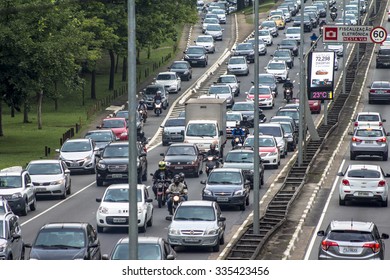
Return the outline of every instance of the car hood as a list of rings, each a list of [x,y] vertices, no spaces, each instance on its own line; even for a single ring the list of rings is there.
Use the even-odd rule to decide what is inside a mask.
[[[104,162],[106,164],[117,164],[115,165],[126,164],[127,166],[128,162],[128,158],[127,157],[125,158],[104,158],[100,161],[98,161],[102,163]]]
[[[232,193],[238,190],[241,190],[242,188],[242,186],[241,185],[223,184],[217,184],[213,185],[207,184],[206,187],[206,189],[213,192],[217,192]]]
[[[195,221],[191,220],[189,221],[173,220],[169,227],[169,228],[173,228],[183,230],[203,230],[205,231],[217,228],[218,227],[216,223],[216,221]]]
[[[205,56],[205,54],[185,54],[186,56],[194,58]]]
[[[156,84],[157,83],[161,84],[165,86],[168,85],[173,85],[177,84],[177,81],[175,80],[156,80]]]
[[[59,180],[64,179],[64,176],[61,174],[55,174],[53,175],[30,175],[32,182],[37,183],[51,182]]]
[[[237,54],[247,54],[254,53],[254,51],[252,50],[235,50],[234,52]]]
[[[213,45],[213,43],[211,42],[197,42],[196,45],[199,46],[212,47]]]
[[[11,195],[18,192],[22,192],[24,190],[21,188],[8,188],[4,189],[0,188],[0,196],[3,195]]]
[[[248,170],[249,169],[254,169],[254,164],[252,163],[235,162],[227,162],[225,161],[223,165],[224,168],[239,168]]]
[[[47,260],[65,260],[84,259],[85,252],[85,248],[77,249],[70,248],[64,249],[60,249],[40,248],[32,248],[30,254],[30,259]]]
[[[128,212],[129,204],[128,202],[101,202],[100,207],[105,207],[107,210],[107,212],[105,212],[105,215],[113,215],[122,214],[126,213],[126,216],[128,216]],[[142,207],[142,202],[138,202],[137,205],[138,208]]]
[[[169,156],[165,156],[164,159],[167,162],[188,162],[196,160],[196,156],[192,155],[167,155]]]
[[[208,34],[222,34],[222,31],[214,31],[206,30],[205,34],[207,35]]]
[[[180,69],[170,68],[170,71],[178,73],[184,73],[188,71],[188,69]]]
[[[88,152],[61,152],[61,158],[65,160],[76,160],[83,159],[89,156],[92,156],[92,152],[90,151],[86,151]]]
[[[118,135],[118,134],[120,135],[122,133],[127,132],[127,129],[123,127],[119,128],[111,128],[111,129],[114,133],[114,134]]]
[[[238,69],[236,68],[245,69],[248,67],[247,64],[230,64],[229,63],[228,68],[235,68]]]
[[[236,125],[236,121],[227,121],[226,123],[226,127],[235,127]]]

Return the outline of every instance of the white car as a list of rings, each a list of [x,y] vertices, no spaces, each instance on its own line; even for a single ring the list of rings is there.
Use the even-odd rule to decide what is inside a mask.
[[[231,138],[233,129],[236,127],[237,122],[241,123],[241,122],[243,119],[242,114],[239,112],[234,112],[230,111],[226,113],[226,137]]]
[[[292,39],[296,40],[298,44],[300,44],[301,38],[301,32],[300,27],[288,27],[286,30],[286,39]]]
[[[349,13],[345,14],[345,18],[346,20],[350,20],[351,24],[353,25],[357,25],[358,21],[358,20],[354,14],[347,14]]]
[[[343,57],[343,43],[325,43],[324,46],[325,50],[330,51],[334,51],[338,58],[339,57]]]
[[[365,126],[383,126],[383,123],[387,121],[386,120],[385,118],[384,120],[379,112],[359,112],[355,118],[353,119],[354,125],[354,127]]]
[[[160,72],[155,79],[155,82],[164,86],[166,90],[170,93],[178,93],[181,89],[181,80],[177,72]]]
[[[106,189],[102,198],[96,198],[96,201],[101,203],[96,213],[97,231],[101,234],[104,230],[104,228],[123,227],[128,227],[129,211],[129,184],[113,184]],[[145,232],[147,227],[148,226],[152,226],[153,220],[153,199],[149,197],[148,187],[143,184],[137,184],[137,197],[138,219],[138,227],[141,232]]]
[[[265,42],[259,37],[258,50],[259,55],[265,55],[267,54],[267,50]],[[255,48],[255,38],[251,38],[247,40],[247,43],[251,43]]]
[[[274,106],[274,95],[272,92],[271,88],[268,86],[260,86],[258,87],[259,99],[259,107],[272,109]],[[255,89],[253,85],[247,93],[246,91],[246,100],[254,102],[255,94],[254,96],[254,91]]]
[[[221,9],[213,9],[211,13],[216,14],[218,16],[219,22],[219,23],[224,24],[226,24],[226,14],[225,10]]]
[[[291,12],[290,12],[288,8],[283,8],[279,9],[282,10],[285,18],[286,23],[287,22],[291,22],[292,18]]]
[[[388,203],[388,185],[386,179],[390,174],[384,172],[379,165],[361,164],[357,164],[355,165],[349,165],[345,172],[339,172],[337,175],[342,177],[339,187],[339,205],[345,205],[347,201],[376,201],[380,203],[382,207],[387,207]]]
[[[29,171],[32,182],[34,186],[34,190],[37,197],[39,195],[48,196],[58,196],[64,199],[71,193],[71,180],[70,171],[64,162],[60,160],[34,160],[30,161],[26,168]]]
[[[218,40],[222,41],[223,39],[223,33],[224,29],[219,25],[221,24],[208,24],[205,30],[205,35],[210,35],[215,39],[213,40]]]
[[[244,56],[232,56],[227,63],[228,67],[227,68],[227,73],[230,74],[239,75],[243,75],[248,76],[250,72],[247,60],[246,59]]]
[[[274,137],[270,135],[259,135],[259,154],[262,160],[263,165],[272,167],[276,169],[279,167],[280,163],[280,153],[275,137]],[[246,139],[243,145],[243,147],[248,147],[253,148],[254,144],[254,137],[253,135],[249,135]]]
[[[200,46],[204,46],[208,53],[215,53],[215,49],[214,38],[210,35],[199,35],[195,41],[195,45]]]
[[[288,79],[289,73],[289,69],[287,66],[286,62],[282,60],[270,60],[266,67],[265,66],[266,73],[273,74],[278,81],[281,82],[285,81]]]
[[[219,76],[216,83],[219,84],[225,84],[229,85],[232,89],[233,94],[234,96],[238,96],[240,93],[240,82],[235,75],[226,75],[228,74]]]
[[[266,29],[262,30],[259,30],[259,38],[263,40],[267,46],[269,46],[273,44],[273,37],[270,32],[270,30]]]
[[[276,140],[280,153],[280,155],[283,159],[287,154],[287,142],[285,138],[284,137],[285,135],[283,127],[278,123],[260,123],[259,126],[259,133],[263,134],[264,135],[269,135],[273,136]]]
[[[216,18],[205,18],[202,24],[202,33],[205,33],[205,31],[207,27],[208,24],[219,24],[219,20]]]
[[[228,107],[232,107],[234,103],[234,99],[232,89],[230,85],[224,84],[214,84],[209,87],[209,89],[207,95],[211,96],[215,96],[215,98],[222,98],[226,99],[226,106]]]

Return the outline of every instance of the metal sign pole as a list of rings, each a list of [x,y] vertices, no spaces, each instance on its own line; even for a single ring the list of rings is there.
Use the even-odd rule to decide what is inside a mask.
[[[324,103],[324,125],[327,125],[328,123],[328,100],[325,100]],[[330,19],[330,13],[329,4],[329,0],[327,0],[326,18],[326,24],[328,24]],[[323,32],[322,35],[323,37]],[[320,102],[319,100],[318,102]],[[321,107],[321,104],[320,105]]]
[[[298,166],[301,166],[303,162],[303,148],[304,128],[303,124],[304,110],[304,106],[305,98],[304,100],[305,86],[305,82],[304,63],[304,8],[305,4],[303,0],[301,3],[301,13],[300,36],[300,47],[299,51],[300,67],[300,88],[299,93],[300,91],[299,98],[299,120],[298,155]]]
[[[346,59],[347,55],[345,54],[347,53],[346,51],[347,45],[344,41],[343,44],[343,69],[342,86],[342,94],[346,94]],[[346,1],[343,1],[343,10],[341,14],[342,16],[345,12]],[[345,14],[343,17],[343,26],[345,26]]]

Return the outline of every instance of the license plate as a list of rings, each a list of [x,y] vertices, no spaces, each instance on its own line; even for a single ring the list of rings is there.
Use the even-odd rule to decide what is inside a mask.
[[[357,248],[351,247],[343,247],[342,249],[342,253],[348,253],[346,254],[356,253],[358,252]]]
[[[217,197],[217,201],[222,202],[227,202],[228,201],[228,197]]]
[[[367,144],[372,144],[374,142],[372,141],[363,141]]]
[[[35,190],[38,192],[45,192],[46,190],[46,188],[36,188]]]
[[[183,167],[181,166],[176,166],[175,169],[183,169]]]
[[[113,222],[116,223],[125,223],[126,222],[126,218],[113,218]]]
[[[112,178],[122,178],[122,174],[112,174]]]
[[[72,162],[70,165],[72,167],[76,167],[80,165],[76,162],[77,163]]]
[[[192,61],[192,63],[196,64],[197,63],[199,62],[197,61]]]
[[[369,192],[357,192],[358,196],[369,196]]]
[[[188,243],[198,243],[199,241],[199,239],[191,238],[185,238],[184,241]]]
[[[385,92],[383,91],[375,91],[376,94],[383,94]]]

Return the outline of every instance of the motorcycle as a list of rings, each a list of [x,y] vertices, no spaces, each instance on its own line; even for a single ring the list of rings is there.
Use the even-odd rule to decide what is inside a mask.
[[[311,43],[311,47],[313,47],[312,50],[314,51],[315,50],[317,46],[316,41],[312,40]]]
[[[234,149],[234,147],[240,144],[241,145],[243,145],[245,138],[245,136],[244,135],[240,135],[238,136],[234,136],[234,138],[232,140],[232,149]]]
[[[218,168],[219,168],[220,163],[219,161],[219,157],[217,156],[213,156],[211,155],[207,157],[207,162],[206,160],[205,168],[207,176],[209,176],[210,173],[213,169]]]
[[[321,35],[323,32],[323,26],[326,25],[326,21],[324,20],[322,20],[319,25],[319,31]]]
[[[174,214],[177,208],[181,201],[184,201],[184,196],[181,194],[177,192],[174,192],[170,194],[170,196],[172,199],[172,214]]]
[[[335,20],[337,17],[337,9],[336,7],[332,7],[331,10],[330,16],[333,21],[335,21]]]
[[[147,111],[143,109],[139,109],[138,111],[144,123],[146,122],[147,116]]]
[[[291,88],[287,88],[285,89],[286,93],[286,102],[289,103],[292,98],[292,92]]]
[[[157,197],[158,207],[161,208],[166,204],[166,191],[168,188],[170,181],[165,178],[164,174],[160,174],[160,178],[156,179],[154,183],[156,187],[157,193]],[[153,177],[153,174],[149,174],[152,175]]]
[[[162,104],[161,100],[156,100],[154,103],[154,112],[157,116],[158,117],[162,112]]]
[[[293,83],[291,81],[287,80],[283,85],[284,89],[284,97],[286,100],[288,104],[293,98]]]

